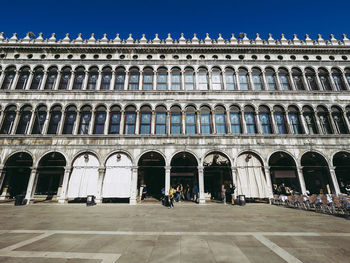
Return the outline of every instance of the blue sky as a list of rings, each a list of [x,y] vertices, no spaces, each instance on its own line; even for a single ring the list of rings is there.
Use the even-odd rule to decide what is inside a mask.
[[[109,38],[114,38],[116,33],[120,33],[122,39],[126,39],[129,33],[133,33],[134,38],[140,38],[143,32],[148,39],[153,39],[155,33],[159,33],[161,39],[165,39],[168,33],[172,33],[173,38],[178,38],[183,31],[186,38],[191,38],[196,32],[199,38],[205,38],[205,33],[209,33],[212,38],[216,38],[218,33],[222,33],[224,38],[229,38],[232,32],[237,36],[241,32],[247,33],[249,38],[255,38],[255,34],[259,32],[263,39],[267,39],[268,33],[272,33],[275,39],[280,38],[280,33],[285,33],[287,38],[291,38],[294,32],[302,40],[307,32],[314,39],[318,33],[322,34],[324,39],[328,39],[332,32],[339,40],[342,33],[346,33],[350,39],[350,0],[291,0],[287,1],[279,0],[224,1],[192,0],[146,0],[142,1],[136,0],[130,1],[108,0],[104,1],[80,0],[38,0],[34,1],[22,0],[2,1],[1,24],[1,31],[5,32],[5,37],[11,37],[13,32],[17,32],[19,37],[24,37],[26,32],[31,31],[35,33],[43,32],[46,39],[53,32],[57,33],[57,38],[63,38],[66,33],[70,33],[71,39],[75,39],[78,33],[82,33],[84,38],[89,38],[91,33],[95,33],[97,38],[101,38],[103,33],[107,33]]]

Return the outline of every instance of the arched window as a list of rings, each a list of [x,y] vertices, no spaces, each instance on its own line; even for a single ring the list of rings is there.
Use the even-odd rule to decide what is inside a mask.
[[[11,89],[11,87],[13,83],[14,79],[16,75],[15,67],[8,67],[5,71],[5,75],[3,83],[1,89]]]
[[[116,69],[116,75],[115,90],[124,90],[125,76],[125,69],[120,67]]]
[[[73,87],[73,90],[81,90],[83,89],[83,85],[85,76],[85,69],[82,67],[80,67],[75,70],[75,75]]]
[[[166,134],[166,108],[163,106],[159,106],[157,107],[156,108],[156,112],[155,129],[155,133],[158,134]]]
[[[139,78],[140,74],[138,69],[136,68],[131,68],[129,72],[129,90],[138,90],[139,88]]]
[[[95,121],[94,125],[93,134],[104,134],[104,130],[106,119],[106,107],[102,105],[101,105],[97,107],[95,111]]]
[[[171,90],[181,90],[181,72],[179,68],[173,68],[171,72]]]
[[[26,87],[27,82],[29,78],[30,73],[29,70],[30,70],[29,67],[22,67],[24,68],[20,69],[19,73],[19,77],[17,82],[16,89],[25,89]]]
[[[205,106],[203,106],[202,108],[201,106],[200,112],[201,118],[200,116],[201,128],[201,134],[210,134],[212,133],[211,116],[211,111],[209,107]]]
[[[109,90],[110,88],[111,80],[112,76],[112,72],[110,67],[104,67],[102,71],[101,90]]]
[[[262,82],[262,77],[260,69],[256,68],[253,68],[252,72],[252,76],[253,88],[255,90],[261,90],[263,89]]]
[[[320,68],[319,71],[319,76],[323,90],[332,90],[330,83],[329,76],[329,74],[327,70],[323,68]]]
[[[239,76],[240,90],[249,90],[248,72],[247,70],[243,68],[239,68]]]
[[[277,133],[280,134],[286,134],[287,132],[287,128],[286,130],[287,124],[287,122],[285,116],[285,112],[283,108],[279,106],[276,106],[273,108],[274,112],[274,117],[277,128]]]
[[[43,78],[44,72],[42,67],[38,67],[34,69],[33,78],[30,88],[32,90],[36,90],[40,88]]]
[[[148,106],[142,106],[140,110],[140,129],[139,133],[142,134],[150,134],[151,132],[151,127],[152,109]]]
[[[171,134],[181,134],[181,111],[180,107],[176,106],[172,106],[171,109]]]
[[[230,109],[230,116],[231,128],[231,132],[234,134],[240,134],[242,133],[241,120],[241,112],[239,107],[237,106],[231,106]]]
[[[288,117],[290,121],[291,127],[291,131],[292,129],[293,134],[302,134],[302,131],[300,117],[298,116],[300,116],[298,108],[297,108],[293,106],[289,106],[288,109]]]
[[[153,69],[148,67],[143,70],[143,90],[153,90]]]
[[[216,108],[215,106],[215,115],[216,133],[219,134],[225,134],[227,133],[226,126],[226,112],[225,108],[221,106],[217,106]]]
[[[28,132],[30,122],[32,114],[32,110],[31,106],[27,105],[25,106],[23,106],[20,111],[20,117],[16,132],[16,134],[27,134]]]
[[[50,118],[49,125],[48,129],[47,134],[56,134],[58,133],[58,129],[62,116],[62,110],[61,106],[57,105],[55,106],[53,106],[50,111]]]
[[[198,73],[198,83],[199,81],[198,86],[199,90],[208,90],[208,73],[207,69],[203,68],[199,68]]]
[[[319,119],[321,131],[324,134],[332,134],[332,129],[330,123],[329,114],[328,109],[323,106],[318,106],[317,109],[317,114]]]
[[[281,89],[284,90],[291,90],[289,80],[288,71],[286,69],[282,68],[280,68],[279,71],[279,78],[281,86]]]
[[[124,134],[135,134],[136,115],[136,111],[135,107],[131,106],[127,106],[125,110],[125,127]]]
[[[58,72],[56,67],[52,67],[48,69],[48,74],[44,89],[47,90],[52,90],[54,89],[57,78]]]
[[[188,106],[185,111],[186,113],[185,122],[186,120],[186,134],[192,135],[190,134],[196,134],[196,109],[192,106]]]
[[[319,90],[319,88],[316,81],[316,75],[315,71],[311,68],[306,68],[305,70],[305,74],[307,82],[308,85],[310,90]]]
[[[297,90],[305,90],[303,82],[303,78],[301,70],[297,68],[293,68],[292,71],[292,76],[294,84]]]
[[[213,68],[212,73],[212,89],[215,90],[220,90],[224,89],[222,87],[222,76],[220,68],[215,68],[217,67]]]
[[[88,83],[87,90],[96,90],[97,86],[98,76],[99,75],[98,68],[96,67],[92,67],[89,69],[88,78]]]
[[[228,67],[225,71],[225,75],[226,87],[227,90],[234,90],[236,89],[235,84],[235,77],[233,69],[229,68]]]
[[[65,67],[62,71],[61,75],[61,79],[60,81],[59,88],[57,89],[62,90],[67,90],[69,85],[69,83],[71,76],[71,69],[69,67]]]
[[[260,106],[259,109],[259,116],[261,127],[262,134],[270,134],[272,133],[271,124],[270,111],[268,107],[266,106]]]
[[[35,114],[34,119],[35,117],[34,125],[32,130],[32,134],[42,134],[47,114],[47,107],[43,105],[39,106],[38,106],[35,111]]]
[[[75,106],[68,106],[65,111],[65,120],[63,130],[63,134],[73,134],[74,125],[76,120],[77,114],[77,110]]]
[[[157,74],[157,90],[166,90],[167,88],[167,69],[165,68],[159,68]]]
[[[312,108],[308,106],[304,106],[303,109],[303,115],[305,119],[306,123],[309,133],[310,134],[318,134],[317,128],[314,116],[314,112]]]
[[[0,134],[11,134],[14,124],[16,117],[16,106],[7,106],[4,113],[4,117],[2,125],[0,132]]]
[[[345,87],[345,85],[343,83],[342,74],[339,69],[337,69],[333,68],[332,71],[332,76],[334,81],[335,87],[337,91],[346,90]]]
[[[245,106],[244,111],[244,116],[246,124],[246,128],[247,134],[256,134],[256,127],[255,112],[254,108],[251,106]]]
[[[108,133],[111,134],[119,134],[120,132],[120,124],[121,116],[120,107],[116,105],[115,105],[111,107],[110,112],[109,129]]]
[[[275,75],[275,71],[271,68],[266,68],[265,73],[266,83],[268,91],[269,90],[275,90],[277,89],[276,84]]]
[[[185,89],[188,90],[193,90],[195,89],[194,84],[195,83],[194,80],[194,70],[191,68],[186,68],[185,71]]]
[[[336,106],[333,106],[331,109],[334,122],[336,130],[338,134],[348,134],[348,130],[345,123],[343,116],[343,112],[342,109]]]
[[[89,133],[89,130],[91,119],[92,114],[91,111],[92,110],[90,106],[86,105],[86,106],[81,107],[80,112],[80,121],[79,125],[78,134],[80,134],[85,135]]]

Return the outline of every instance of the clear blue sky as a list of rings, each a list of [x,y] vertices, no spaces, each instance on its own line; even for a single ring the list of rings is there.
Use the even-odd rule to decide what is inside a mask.
[[[297,33],[302,40],[307,32],[312,38],[316,38],[317,33],[321,33],[324,39],[328,39],[330,34],[334,33],[339,40],[342,33],[346,33],[350,39],[350,0],[262,0],[225,1],[193,0],[126,0],[122,1],[118,0],[68,0],[36,0],[32,1],[24,0],[6,0],[1,3],[1,31],[5,32],[5,37],[11,37],[13,32],[17,32],[20,37],[24,37],[26,32],[31,31],[35,33],[43,32],[46,39],[53,32],[57,33],[57,38],[63,38],[65,33],[70,33],[71,39],[76,38],[78,33],[82,33],[84,39],[89,38],[91,33],[95,33],[97,38],[101,38],[103,33],[107,33],[109,38],[114,38],[116,33],[120,33],[122,39],[126,39],[129,33],[133,33],[134,38],[140,38],[141,34],[145,32],[147,39],[153,39],[155,33],[159,33],[161,39],[166,38],[167,33],[172,33],[173,38],[178,38],[181,32],[185,33],[185,38],[191,38],[193,33],[197,33],[200,38],[204,38],[206,32],[213,38],[217,38],[218,33],[222,33],[224,38],[229,38],[231,33],[235,33],[236,37],[240,32],[246,32],[249,38],[255,38],[255,34],[259,32],[263,39],[267,39],[267,34],[272,33],[275,38],[279,38],[281,33],[285,33],[287,38],[291,38],[293,33]]]

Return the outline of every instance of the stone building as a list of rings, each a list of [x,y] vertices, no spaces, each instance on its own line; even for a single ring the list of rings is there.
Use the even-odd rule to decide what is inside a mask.
[[[262,40],[257,33],[256,39],[250,39],[244,34],[237,38],[223,39],[221,35],[215,40],[208,35],[201,41],[194,35],[192,39],[185,39],[183,35],[175,41],[170,35],[163,41],[158,38],[133,40],[132,34],[124,41],[118,35],[113,39],[95,39],[94,35],[84,41],[80,35],[72,40],[68,36],[58,41],[53,33],[48,39],[30,34],[19,40],[16,34],[7,39],[0,33],[0,128],[1,200],[24,193],[27,200],[52,199],[62,203],[72,200],[82,200],[92,193],[98,202],[109,202],[123,200],[134,204],[139,200],[139,188],[146,183],[149,195],[157,197],[164,186],[167,191],[171,184],[181,183],[192,188],[195,183],[199,185],[199,204],[219,197],[220,187],[233,182],[237,187],[237,194],[243,194],[250,198],[267,198],[272,196],[274,187],[283,183],[300,193],[341,193],[344,184],[350,183],[350,63],[350,41],[344,34],[342,40],[337,40],[332,34],[329,40],[322,39],[312,40],[307,36],[300,41],[295,34],[291,41],[282,36],[276,41],[270,34],[268,40]]]

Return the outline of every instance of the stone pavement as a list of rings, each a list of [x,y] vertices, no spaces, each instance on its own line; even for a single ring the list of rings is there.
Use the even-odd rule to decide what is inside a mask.
[[[16,207],[6,204],[0,204],[1,221],[0,228],[0,262],[50,262],[100,262],[104,263],[139,262],[243,262],[343,262],[350,262],[350,220],[316,213],[273,206],[266,204],[248,204],[243,207],[219,204],[198,205],[189,203],[180,203],[173,209],[168,209],[158,204],[144,204],[133,206],[121,204],[104,204],[88,208],[82,204],[36,204],[23,207]]]

